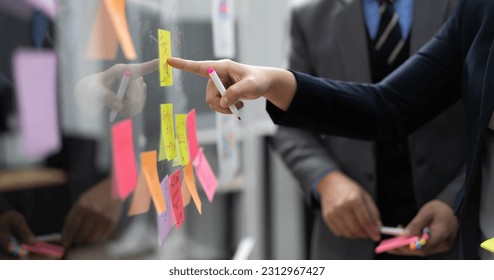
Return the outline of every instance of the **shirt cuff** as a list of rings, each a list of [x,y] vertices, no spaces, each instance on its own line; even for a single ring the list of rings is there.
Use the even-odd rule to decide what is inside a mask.
[[[311,191],[312,197],[319,205],[320,201],[320,198],[317,188],[318,185],[325,176],[330,173],[337,170],[337,169],[333,167],[329,167],[329,168],[324,169],[321,173],[314,178],[311,184]]]

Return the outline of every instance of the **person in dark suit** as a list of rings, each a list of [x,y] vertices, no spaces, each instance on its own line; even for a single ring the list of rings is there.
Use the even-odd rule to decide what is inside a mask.
[[[407,225],[422,208],[441,207],[450,212],[453,218],[447,221],[454,227],[458,224],[453,216],[454,198],[464,181],[464,160],[465,134],[463,129],[464,119],[461,103],[457,102],[452,108],[444,112],[409,136],[373,142],[332,136],[323,136],[315,131],[280,126],[273,140],[273,146],[300,183],[311,211],[313,222],[310,239],[310,259],[370,259],[397,258],[386,254],[374,255],[375,242],[381,238],[379,232],[368,228],[369,216],[358,212],[376,213],[370,221],[373,225],[383,224],[389,226]],[[456,5],[455,1],[400,0],[394,1],[393,8],[399,20],[393,24],[400,27],[401,37],[405,43],[391,65],[380,72],[376,54],[372,51],[373,45],[378,39],[379,20],[385,20],[379,10],[380,0],[304,0],[296,2],[291,11],[289,68],[312,75],[346,81],[369,82],[378,82],[420,48],[452,14]],[[453,251],[446,255],[434,256],[440,258],[454,258]]]
[[[207,69],[212,66],[225,83],[230,85],[223,98],[212,85],[207,86],[206,100],[212,109],[224,113],[229,113],[228,105],[239,103],[239,99],[255,99],[263,96],[268,100],[267,110],[274,122],[280,125],[309,128],[327,134],[370,140],[407,136],[461,99],[465,108],[467,137],[466,160],[466,177],[464,186],[458,194],[454,209],[459,216],[460,225],[461,255],[466,259],[488,258],[490,256],[479,256],[479,245],[483,237],[492,237],[492,212],[484,210],[490,208],[489,203],[484,197],[492,197],[493,189],[490,175],[492,170],[481,172],[489,161],[494,139],[493,135],[494,122],[489,126],[494,108],[494,83],[492,77],[494,73],[494,2],[489,0],[462,0],[454,15],[424,47],[384,80],[376,84],[360,84],[313,77],[302,73],[274,68],[248,66],[229,61],[211,62],[197,62],[171,58],[168,62],[171,66],[207,77]],[[446,236],[449,229],[435,225],[444,218],[441,212],[431,211],[422,221],[406,226],[410,233],[419,234],[421,228],[429,225],[431,229],[430,239],[426,246],[429,253],[448,249],[452,241]]]

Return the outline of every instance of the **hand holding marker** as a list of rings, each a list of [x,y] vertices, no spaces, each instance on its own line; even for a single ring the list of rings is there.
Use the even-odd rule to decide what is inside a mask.
[[[119,100],[122,100],[127,90],[128,85],[131,77],[131,72],[127,70],[123,72],[123,75],[117,92],[117,96]],[[113,122],[115,119],[118,113],[117,111],[112,110],[111,113],[110,118],[110,122]]]
[[[220,93],[223,97],[226,91],[226,90],[224,86],[219,78],[217,74],[213,68],[209,68],[208,71],[208,73],[213,82]],[[233,104],[229,106],[229,108],[234,115],[235,115],[238,120],[241,120],[239,113],[236,107]]]

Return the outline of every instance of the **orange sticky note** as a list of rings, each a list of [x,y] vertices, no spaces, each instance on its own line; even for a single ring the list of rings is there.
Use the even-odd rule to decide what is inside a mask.
[[[121,46],[124,56],[130,60],[134,60],[138,57],[129,31],[126,16],[125,0],[101,0],[94,23],[93,22],[92,30],[87,53],[89,58],[107,60],[114,60],[116,57],[119,42]]]
[[[132,121],[128,119],[113,125],[111,130],[112,138],[112,148],[114,172],[114,178],[118,196],[121,200],[125,200],[134,189],[137,181],[137,173],[133,142]]]
[[[201,213],[202,215],[202,205],[197,189],[193,172],[193,168],[192,163],[189,163],[188,165],[184,167],[184,180],[186,183],[193,200],[200,215]]]
[[[145,213],[149,211],[151,201],[151,197],[146,182],[145,176],[143,171],[141,170],[138,177],[137,184],[127,216],[132,216]]]
[[[167,104],[161,104],[160,108],[161,112],[161,127],[163,143],[165,148],[167,160],[172,160],[176,157],[177,151],[176,153],[175,132],[173,116],[173,104],[169,103]]]
[[[191,195],[188,189],[187,184],[185,180],[183,180],[181,186],[181,191],[182,195],[183,205],[184,208],[190,204],[191,199]]]
[[[187,130],[187,139],[189,152],[189,156],[190,160],[194,160],[197,154],[198,150],[198,142],[196,124],[196,110],[194,109],[187,114],[186,122]]]
[[[212,202],[217,189],[218,183],[215,175],[206,157],[205,156],[202,148],[200,148],[196,157],[193,162],[196,172],[196,174],[209,201]]]
[[[170,176],[170,194],[173,211],[177,228],[180,228],[181,224],[184,222],[185,218],[184,214],[183,201],[181,192],[180,175],[180,170],[178,170],[171,175]]]
[[[167,60],[171,55],[171,39],[170,32],[162,29],[158,29],[158,43],[159,51],[158,49],[160,66],[159,70],[160,76],[160,84],[163,88],[163,86],[169,86],[173,85],[172,72],[172,67],[167,64]]]
[[[141,153],[141,161],[142,169],[144,173],[146,180],[147,185],[157,213],[163,213],[166,209],[164,198],[161,189],[157,169],[157,159],[156,161],[157,156],[156,151],[145,152]]]
[[[189,157],[189,153],[187,141],[187,132],[186,121],[187,115],[185,114],[176,114],[175,117],[175,121],[177,137],[180,154],[181,162],[182,166],[186,166],[190,161]]]

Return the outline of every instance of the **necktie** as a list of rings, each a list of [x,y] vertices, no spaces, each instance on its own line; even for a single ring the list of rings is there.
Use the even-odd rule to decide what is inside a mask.
[[[376,38],[374,44],[375,50],[378,56],[378,60],[385,61],[389,66],[393,63],[403,48],[405,43],[402,37],[400,26],[399,27],[398,15],[394,9],[393,0],[381,0],[379,12],[381,17]]]

